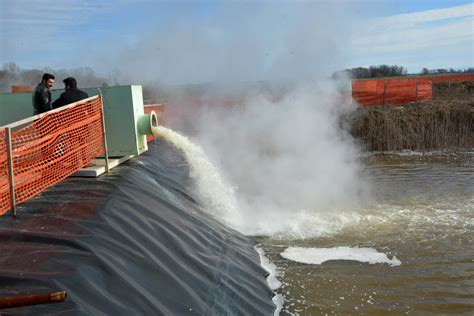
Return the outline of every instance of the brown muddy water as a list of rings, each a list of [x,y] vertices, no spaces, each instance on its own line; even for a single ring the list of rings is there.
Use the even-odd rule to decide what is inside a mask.
[[[276,291],[284,296],[284,305],[280,315],[424,315],[437,314],[474,315],[474,153],[409,153],[374,154],[365,158],[364,167],[373,185],[373,196],[370,202],[362,207],[358,206],[351,210],[358,214],[357,219],[333,233],[310,239],[259,238],[260,246],[270,260],[277,268],[277,277],[283,285]],[[312,251],[322,251],[327,252],[319,252],[312,256]],[[317,262],[325,258],[326,262]]]

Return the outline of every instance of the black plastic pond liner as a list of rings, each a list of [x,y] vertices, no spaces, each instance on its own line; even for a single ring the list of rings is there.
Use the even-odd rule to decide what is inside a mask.
[[[20,205],[16,220],[8,214],[0,218],[0,297],[16,294],[29,294],[65,290],[68,295],[67,302],[1,310],[0,314],[137,315],[271,315],[275,308],[271,300],[273,293],[269,288],[265,278],[266,273],[260,265],[259,257],[254,248],[254,241],[223,225],[205,213],[200,205],[186,162],[180,152],[163,141],[157,140],[150,143],[148,152],[96,179],[70,178],[43,193],[38,197]]]

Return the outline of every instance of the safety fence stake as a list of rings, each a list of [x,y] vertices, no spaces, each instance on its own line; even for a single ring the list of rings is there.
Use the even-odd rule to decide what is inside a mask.
[[[9,179],[10,195],[11,209],[14,217],[16,217],[16,203],[15,192],[14,171],[13,153],[12,149],[11,128],[6,126],[5,130],[7,146],[8,170],[9,168]]]
[[[102,123],[103,141],[105,153],[105,162],[106,172],[109,173],[109,159],[107,142],[107,138],[105,124],[104,108],[103,103],[103,99],[102,94],[100,94],[101,106],[101,113]]]
[[[418,83],[419,81],[420,80],[416,79],[416,88],[415,95],[416,93],[415,99],[416,104],[418,101]]]

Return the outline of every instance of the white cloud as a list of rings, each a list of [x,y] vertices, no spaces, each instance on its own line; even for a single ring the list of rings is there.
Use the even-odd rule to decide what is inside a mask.
[[[352,46],[356,55],[367,55],[367,60],[374,59],[380,59],[381,56],[385,56],[387,60],[395,54],[408,56],[413,55],[425,55],[424,59],[418,61],[418,63],[427,63],[431,61],[430,55],[445,55],[444,64],[439,67],[473,66],[474,62],[474,3],[461,6],[404,14],[374,19],[359,27],[360,31],[357,35],[352,37]]]
[[[373,20],[374,27],[379,27],[379,26],[405,29],[424,23],[466,17],[474,15],[474,3],[464,5],[439,9],[429,10],[418,12],[402,14],[388,17],[378,18]]]
[[[336,3],[313,1],[291,3],[283,1],[277,4],[251,1],[247,2],[229,2],[216,6],[218,12],[198,21],[183,17],[190,6],[173,6],[173,10],[163,15],[160,24],[150,23],[150,29],[143,33],[115,30],[116,25],[96,21],[116,21],[118,16],[125,16],[128,8],[140,6],[140,2],[150,5],[151,1],[111,0],[0,0],[0,64],[10,61],[18,62],[22,67],[70,67],[71,63],[101,67],[106,72],[117,66],[136,69],[140,76],[147,73],[153,76],[159,74],[174,82],[180,82],[183,78],[191,80],[221,78],[220,73],[243,80],[250,72],[257,77],[283,77],[291,72],[300,77],[323,71],[330,72],[341,67],[374,64],[378,61],[389,63],[396,59],[401,65],[416,64],[415,56],[427,55],[417,62],[425,64],[434,60],[435,56],[430,54],[436,50],[438,60],[443,63],[441,56],[445,56],[443,67],[456,66],[452,64],[453,59],[461,66],[474,66],[474,4],[397,15],[373,19],[356,26],[352,19],[364,13],[363,1],[350,5],[350,1]],[[94,40],[85,53],[82,49],[85,40]],[[125,19],[127,24],[134,24],[133,20]],[[112,58],[111,51],[116,55],[123,58]],[[127,64],[119,63],[126,58]],[[101,54],[101,48],[107,52]]]
[[[1,24],[6,36],[12,36],[19,27],[28,26],[30,32],[36,33],[41,32],[49,33],[67,24],[74,24],[85,21],[90,14],[94,12],[95,9],[100,8],[100,5],[89,1],[73,0],[64,0],[59,4],[44,0],[38,0],[33,2],[24,0],[14,1],[5,0],[1,2]]]
[[[438,25],[427,28],[416,28],[416,27],[393,30],[381,29],[376,33],[372,33],[355,39],[358,47],[371,47],[379,52],[402,51],[414,49],[434,47],[449,45],[457,45],[464,41],[473,41],[473,18],[466,18],[459,21],[444,25]]]
[[[13,61],[17,61],[24,56],[29,56],[30,61],[34,55],[34,65],[37,65],[45,61],[41,55],[51,55],[58,59],[57,55],[62,53],[74,44],[78,40],[73,38],[63,35],[67,28],[79,27],[88,21],[93,15],[97,14],[97,10],[105,8],[100,3],[91,1],[75,0],[50,1],[42,0],[31,1],[19,0],[1,0],[0,5],[0,64],[6,62]]]

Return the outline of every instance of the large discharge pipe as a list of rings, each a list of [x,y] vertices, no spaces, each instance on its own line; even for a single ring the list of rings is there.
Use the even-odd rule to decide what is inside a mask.
[[[158,135],[158,120],[155,112],[153,111],[152,111],[148,114],[142,115],[138,118],[137,125],[138,133],[141,135],[153,135],[153,137],[157,137]]]

